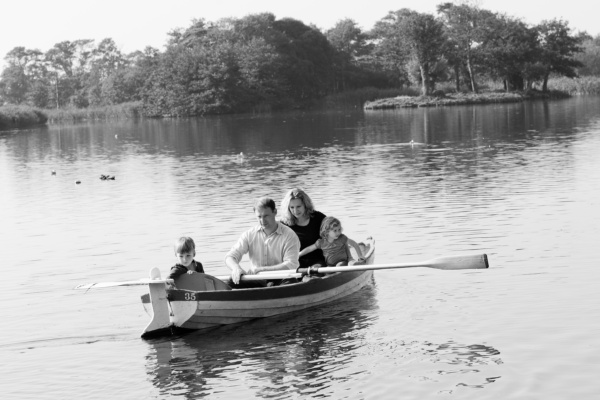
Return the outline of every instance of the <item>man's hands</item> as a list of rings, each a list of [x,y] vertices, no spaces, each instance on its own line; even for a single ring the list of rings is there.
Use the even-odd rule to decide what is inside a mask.
[[[248,274],[251,275],[255,275],[264,270],[262,269],[264,268],[253,266],[251,266],[249,271]]]
[[[241,275],[245,274],[244,273],[244,272],[239,265],[238,266],[232,267],[232,269],[231,278],[234,284],[239,284]]]

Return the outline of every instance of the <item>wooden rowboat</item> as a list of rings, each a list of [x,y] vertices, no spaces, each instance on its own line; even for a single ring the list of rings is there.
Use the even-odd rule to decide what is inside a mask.
[[[196,330],[231,324],[298,311],[325,304],[349,295],[359,290],[372,279],[373,270],[362,270],[343,272],[338,272],[301,282],[278,286],[243,289],[232,289],[220,279],[207,274],[196,273],[181,275],[172,285],[160,279],[156,270],[151,273],[153,279],[148,281],[150,293],[142,296],[142,301],[152,319],[142,334],[143,339],[171,333],[178,330]],[[373,264],[375,251],[374,241],[370,239],[365,246],[365,266]],[[259,279],[284,277],[278,273],[260,274]],[[303,275],[285,271],[285,277]]]
[[[134,281],[93,283],[80,285],[75,289],[105,288],[119,286],[148,285],[149,293],[142,296],[143,305],[151,316],[151,321],[142,333],[143,339],[173,333],[178,330],[198,330],[283,314],[323,305],[351,294],[359,290],[371,281],[373,270],[425,267],[445,270],[484,269],[489,267],[487,254],[478,254],[440,257],[425,261],[409,263],[374,264],[375,246],[373,240],[369,237],[362,252],[365,256],[365,263],[358,265],[316,268],[312,270],[263,272],[256,275],[242,275],[241,280],[275,280],[310,277],[301,282],[277,286],[246,289],[233,289],[225,283],[230,277],[216,277],[202,273],[185,274],[175,280],[161,278],[158,268],[151,269],[150,278]]]

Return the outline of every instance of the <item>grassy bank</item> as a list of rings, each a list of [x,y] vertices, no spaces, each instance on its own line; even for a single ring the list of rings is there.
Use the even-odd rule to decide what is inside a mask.
[[[516,102],[535,99],[552,99],[569,97],[573,95],[595,95],[600,94],[600,77],[587,76],[578,78],[551,78],[548,83],[549,92],[541,92],[537,90],[532,90],[524,92],[505,92],[500,89],[499,83],[495,85],[489,82],[482,85],[483,91],[477,94],[469,93],[448,93],[435,96],[403,95],[392,97],[380,97],[375,100],[364,102],[364,109],[370,110],[418,107],[431,107],[455,105],[499,103]]]
[[[11,129],[24,128],[44,124],[48,121],[47,114],[42,110],[28,106],[18,105],[8,105],[0,107],[0,129]]]
[[[507,93],[503,92],[499,93],[494,92],[477,94],[469,93],[454,93],[442,96],[401,96],[393,98],[385,98],[365,103],[364,109],[368,110],[387,109],[401,108],[422,107],[431,107],[455,105],[478,104],[495,103],[518,102],[523,100],[523,95],[516,93]]]
[[[526,92],[487,92],[475,94],[473,93],[455,93],[443,94],[436,96],[401,96],[393,98],[386,98],[364,103],[364,109],[369,110],[419,107],[432,107],[458,105],[478,104],[507,103],[519,102],[525,100],[539,99],[560,98],[570,97],[567,93],[556,91],[552,91],[545,93],[537,91],[528,91]]]
[[[379,99],[403,96],[415,96],[419,93],[419,88],[387,89],[381,89],[370,87],[368,87],[335,94],[327,96],[323,101],[323,106],[329,109],[333,108],[362,107],[367,102]]]
[[[68,108],[45,110],[51,123],[65,123],[85,121],[107,120],[122,119],[138,118],[142,116],[142,106],[141,102],[130,102],[116,105],[112,105],[83,108]]]

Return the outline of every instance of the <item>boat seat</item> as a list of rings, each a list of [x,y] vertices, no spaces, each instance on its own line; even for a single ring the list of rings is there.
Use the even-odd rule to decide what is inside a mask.
[[[199,291],[208,291],[231,290],[231,287],[222,281],[213,276],[202,273],[196,273],[188,274],[186,273],[175,279],[174,283],[176,288],[180,290]]]

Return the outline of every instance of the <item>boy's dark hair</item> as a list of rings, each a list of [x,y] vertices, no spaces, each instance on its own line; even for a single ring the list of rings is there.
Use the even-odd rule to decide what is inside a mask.
[[[174,249],[176,254],[179,253],[179,254],[186,253],[195,252],[195,244],[192,238],[190,237],[181,237],[175,242]]]

